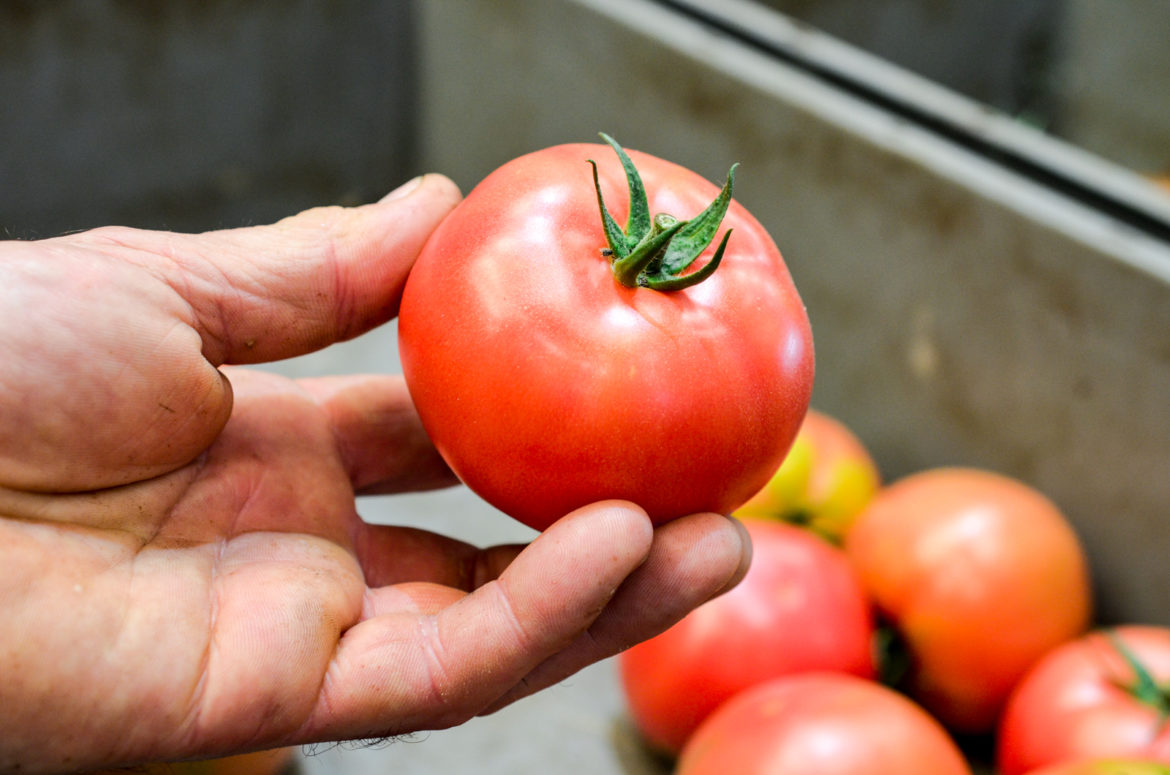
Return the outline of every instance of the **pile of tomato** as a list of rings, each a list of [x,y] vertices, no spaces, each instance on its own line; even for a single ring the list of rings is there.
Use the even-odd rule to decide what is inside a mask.
[[[1092,620],[1090,570],[1076,533],[1051,500],[1020,481],[985,470],[932,468],[884,485],[867,449],[849,427],[811,409],[789,454],[769,484],[739,511],[754,541],[753,564],[741,585],[693,612],[675,627],[619,656],[620,675],[632,720],[649,746],[676,759],[679,775],[788,775],[797,773],[895,775],[970,773],[972,752],[1001,775],[1170,775],[1170,628],[1134,625],[1103,628]]]

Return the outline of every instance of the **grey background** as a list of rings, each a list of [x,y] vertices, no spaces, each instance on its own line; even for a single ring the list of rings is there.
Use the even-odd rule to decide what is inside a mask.
[[[314,204],[366,201],[421,170],[416,28],[421,4],[404,0],[273,0],[154,3],[150,0],[5,0],[0,12],[0,237],[41,237],[107,223],[189,230],[265,222]],[[1031,124],[1042,126],[1102,155],[1143,172],[1170,171],[1170,52],[1163,42],[1170,25],[1170,2],[1148,0],[764,0],[767,4]],[[538,73],[508,74],[507,92],[540,88]],[[461,79],[487,84],[493,73],[469,71]]]
[[[1170,4],[1160,0],[887,0],[760,0],[761,2],[967,96],[1121,164],[1145,173],[1170,173],[1170,54],[1165,43],[1170,25]]]
[[[0,1],[0,236],[38,237],[110,223],[188,231],[267,222],[312,205],[365,201],[380,196],[411,175],[415,165],[416,78],[411,3],[327,0],[175,2],[69,0],[51,3]]]

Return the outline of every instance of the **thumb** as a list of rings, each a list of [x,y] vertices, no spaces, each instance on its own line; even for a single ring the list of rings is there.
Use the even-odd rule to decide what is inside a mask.
[[[407,274],[429,235],[461,198],[457,186],[443,175],[432,174],[411,180],[376,203],[353,208],[325,207],[310,209],[273,224],[188,235],[170,235],[167,247],[172,284],[191,306],[203,344],[203,355],[213,364],[263,362],[297,356],[358,335],[396,316]]]

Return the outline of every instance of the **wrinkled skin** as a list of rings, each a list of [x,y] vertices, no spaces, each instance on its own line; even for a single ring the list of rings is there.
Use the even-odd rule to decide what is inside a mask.
[[[43,241],[0,243],[0,576],[0,771],[47,772],[220,755],[305,742],[383,736],[450,725],[489,712],[659,631],[742,576],[749,548],[736,524],[716,514],[696,514],[655,533],[643,510],[624,502],[593,503],[565,517],[529,546],[480,549],[426,531],[365,524],[355,511],[355,493],[388,493],[448,485],[454,479],[424,435],[400,377],[367,375],[291,380],[228,365],[291,357],[361,333],[395,315],[406,274],[426,237],[460,198],[450,181],[434,175],[366,207],[314,209],[271,225],[190,236],[110,227]]]

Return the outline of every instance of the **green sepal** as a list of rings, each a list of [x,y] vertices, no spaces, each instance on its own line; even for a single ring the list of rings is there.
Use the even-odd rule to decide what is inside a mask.
[[[701,282],[711,275],[718,267],[721,261],[732,230],[728,229],[724,234],[719,245],[711,259],[697,271],[684,275],[677,274],[645,275],[639,279],[639,283],[646,287],[656,290],[665,291],[681,290]],[[664,262],[668,259],[664,255]],[[674,241],[680,238],[676,236]]]
[[[622,284],[630,287],[639,286],[646,287],[646,279],[652,269],[660,263],[671,241],[687,222],[660,215],[656,220],[650,234],[636,246],[628,256],[613,261],[612,267],[615,275]]]
[[[597,166],[594,160],[588,159],[593,168],[593,178],[608,246],[610,250],[616,258],[620,259],[629,255],[631,246],[628,245],[626,235],[608,211],[605,205],[599,182]]]
[[[600,137],[618,154],[626,177],[630,200],[626,229],[621,228],[606,207],[600,185],[597,164],[591,158],[593,181],[608,249],[602,252],[610,256],[615,277],[620,283],[629,287],[643,287],[661,291],[681,290],[704,280],[716,270],[722,260],[732,230],[725,232],[711,260],[697,271],[683,274],[711,243],[728,209],[732,196],[736,164],[730,168],[725,184],[715,199],[702,213],[690,220],[678,220],[664,213],[651,217],[644,185],[634,164],[621,146],[607,134],[601,132]]]
[[[689,267],[712,241],[727,211],[731,198],[734,175],[738,163],[730,168],[726,182],[717,198],[701,213],[690,221],[677,235],[668,248],[663,260],[663,274],[677,275]]]
[[[628,246],[631,250],[648,236],[652,229],[652,222],[647,197],[642,180],[634,164],[621,146],[611,137],[604,133],[599,133],[601,138],[614,149],[620,160],[627,179],[629,194],[629,212],[625,231]]]
[[[1119,655],[1134,674],[1134,683],[1122,687],[1131,694],[1134,698],[1157,711],[1160,723],[1165,723],[1170,717],[1170,693],[1158,684],[1147,668],[1114,630],[1108,630],[1105,634]]]

